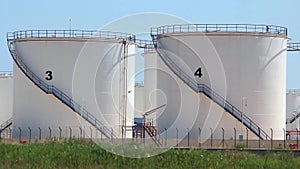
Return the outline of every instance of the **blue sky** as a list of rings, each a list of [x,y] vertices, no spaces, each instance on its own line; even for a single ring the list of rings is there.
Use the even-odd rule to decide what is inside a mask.
[[[189,1],[163,0],[140,1],[136,0],[111,0],[107,1],[93,0],[87,0],[83,1],[75,0],[16,0],[0,0],[0,71],[7,70],[12,70],[12,60],[9,54],[6,43],[6,33],[10,31],[38,29],[69,29],[69,19],[72,19],[72,29],[96,30],[119,18],[139,13],[152,12],[168,14],[176,16],[186,20],[192,23],[246,23],[271,24],[284,26],[288,28],[289,37],[294,41],[300,41],[300,23],[299,19],[300,15],[300,0],[290,0],[286,1],[280,0],[260,0],[244,1],[240,0],[214,1],[207,1],[193,0]],[[287,88],[300,88],[300,78],[298,75],[300,71],[300,52],[293,53],[289,52],[288,57],[287,82]],[[133,25],[124,25],[128,27]]]

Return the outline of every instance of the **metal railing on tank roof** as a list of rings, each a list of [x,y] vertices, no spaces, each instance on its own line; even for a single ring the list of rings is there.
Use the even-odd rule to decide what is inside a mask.
[[[11,71],[0,71],[0,78],[11,77],[13,76],[13,72]]]
[[[145,51],[154,50],[154,45],[152,40],[137,39],[134,40],[134,41],[137,47],[139,48],[143,48]]]
[[[20,39],[39,38],[84,38],[91,39],[95,38],[108,39],[119,39],[131,41],[134,41],[135,37],[135,35],[126,33],[119,32],[105,31],[97,31],[77,30],[26,30],[22,31],[18,31],[12,32],[7,33],[7,36],[8,40]]]
[[[287,28],[285,27],[272,25],[250,24],[180,24],[176,25],[168,25],[157,27],[155,27],[151,28],[151,35],[159,35],[171,33],[176,33],[197,32],[201,32],[205,33],[214,32],[218,32],[239,33],[262,33],[280,35],[287,36]]]
[[[300,51],[300,42],[291,42],[287,44],[287,51]]]

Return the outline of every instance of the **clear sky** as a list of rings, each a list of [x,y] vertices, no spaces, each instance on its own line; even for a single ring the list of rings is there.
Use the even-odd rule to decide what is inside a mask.
[[[284,26],[288,28],[289,37],[294,41],[300,41],[300,0],[223,0],[209,1],[193,0],[189,1],[165,0],[153,0],[149,1],[133,0],[110,0],[106,1],[94,0],[23,0],[0,0],[0,71],[7,70],[12,70],[12,60],[8,51],[6,43],[6,33],[10,31],[38,29],[69,29],[69,19],[72,19],[72,29],[97,30],[113,21],[122,17],[138,13],[153,12],[173,15],[186,20],[192,23],[244,23],[271,24]],[[293,53],[289,52],[288,57],[287,82],[287,89],[300,88],[300,76],[297,75],[300,73],[300,52]],[[133,25],[123,25],[128,27]]]

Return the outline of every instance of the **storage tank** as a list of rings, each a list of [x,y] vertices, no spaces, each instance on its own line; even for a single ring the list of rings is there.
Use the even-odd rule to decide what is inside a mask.
[[[12,114],[13,98],[13,79],[12,72],[4,71],[0,71],[0,130],[4,130],[4,131],[1,132],[1,138],[8,138],[10,137],[10,133],[9,130],[5,130],[6,129],[8,129],[8,127],[11,127],[13,112]]]
[[[286,130],[294,130],[298,129],[299,130],[300,125],[299,127],[300,120],[299,122],[300,110],[300,90],[288,90],[286,93],[286,120],[287,124],[286,126]]]
[[[46,133],[48,128],[53,128],[52,136],[57,136],[65,132],[67,137],[72,136],[77,137],[82,134],[82,130],[90,136],[102,135],[109,138],[114,137],[132,136],[131,134],[123,132],[123,127],[127,125],[131,126],[133,120],[134,78],[134,58],[128,56],[133,54],[135,50],[132,39],[135,37],[131,34],[103,31],[43,30],[35,31],[19,31],[8,34],[8,42],[11,53],[15,61],[14,68],[15,83],[14,84],[14,103],[13,107],[14,115],[14,132],[16,137],[19,133],[18,128],[23,128],[22,137],[28,137],[28,128],[32,129],[32,136],[37,137],[41,135],[37,132],[39,127]],[[58,128],[66,130],[58,134]],[[126,79],[133,79],[132,83]],[[130,100],[131,105],[127,105]],[[133,91],[129,94],[130,89]],[[42,136],[46,137],[44,133]]]
[[[196,129],[200,128],[208,132],[205,136],[209,136],[209,129],[219,132],[214,136],[222,138],[221,129],[232,133],[235,127],[240,138],[246,138],[245,128],[247,127],[252,133],[252,138],[270,139],[271,133],[270,128],[273,128],[273,139],[283,139],[284,136],[286,103],[285,97],[286,93],[286,61],[287,29],[283,27],[270,25],[228,24],[188,24],[184,25],[169,25],[150,29],[158,53],[165,66],[164,69],[177,76],[179,86],[185,84],[184,88],[180,87],[177,89],[171,87],[175,82],[167,77],[158,77],[158,86],[164,89],[165,96],[172,99],[167,101],[169,105],[174,103],[169,102],[178,95],[179,88],[183,99],[176,104],[177,106],[181,101],[190,102],[190,106],[185,107],[181,106],[177,108],[167,107],[156,123],[161,130],[175,126],[179,128],[188,127],[188,123],[192,123],[194,132],[190,133],[192,137],[197,137]],[[182,116],[181,120],[174,120]]]

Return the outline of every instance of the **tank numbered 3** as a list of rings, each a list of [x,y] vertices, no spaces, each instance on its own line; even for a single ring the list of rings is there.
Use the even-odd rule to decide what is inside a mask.
[[[195,70],[194,76],[198,76],[200,78],[203,76],[202,71],[200,66],[196,71]]]
[[[52,71],[48,70],[44,73],[48,76],[45,77],[45,79],[49,81],[53,79],[53,75]]]

